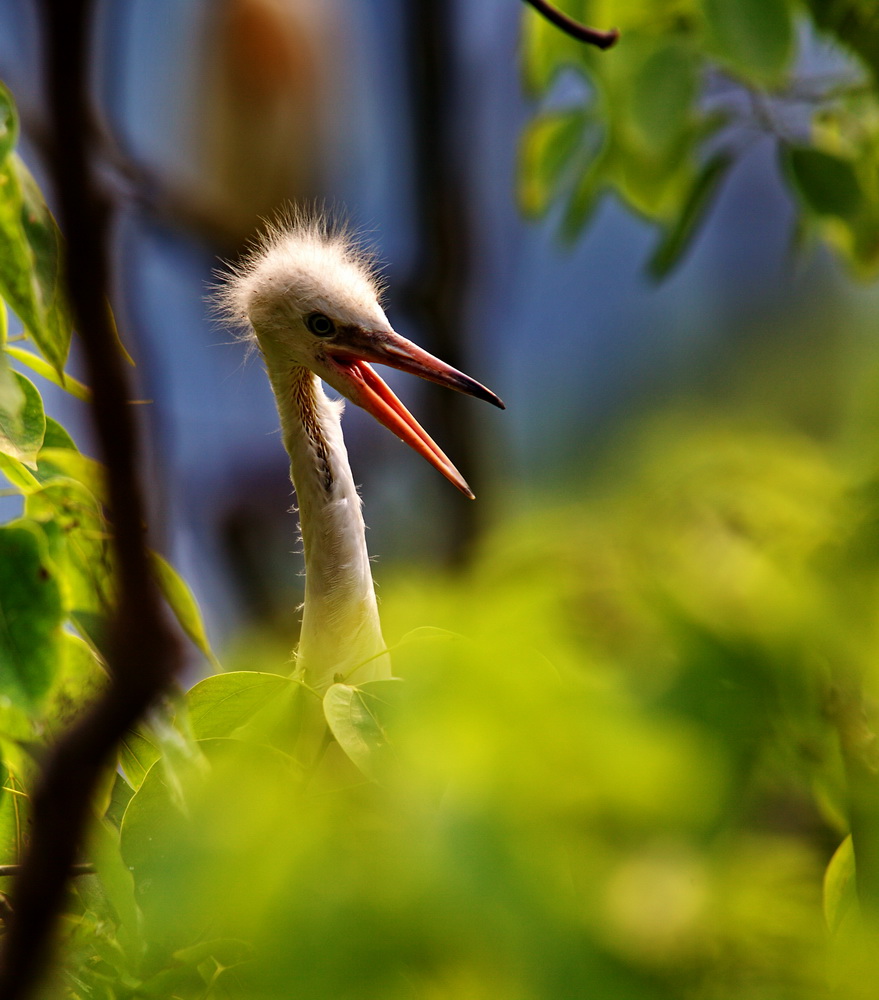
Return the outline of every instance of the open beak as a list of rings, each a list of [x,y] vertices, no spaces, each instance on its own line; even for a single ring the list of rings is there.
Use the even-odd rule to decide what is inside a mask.
[[[496,395],[479,383],[436,358],[396,333],[355,330],[348,328],[339,340],[325,349],[325,360],[331,375],[327,379],[334,388],[369,413],[422,456],[471,500],[475,496],[459,472],[369,363],[376,363],[393,367],[504,408],[504,404]]]

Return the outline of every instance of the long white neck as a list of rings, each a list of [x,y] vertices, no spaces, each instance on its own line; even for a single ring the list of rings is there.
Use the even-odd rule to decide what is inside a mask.
[[[305,557],[306,583],[301,636],[297,656],[298,670],[308,684],[322,691],[337,679],[353,683],[391,676],[390,660],[382,636],[365,535],[360,499],[351,473],[340,423],[343,404],[327,398],[317,377],[305,367],[281,368],[268,363],[268,372],[276,398],[285,447],[291,460],[291,475],[296,492]]]

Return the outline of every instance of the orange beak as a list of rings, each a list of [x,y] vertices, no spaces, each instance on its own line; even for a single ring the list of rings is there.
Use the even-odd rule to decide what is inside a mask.
[[[390,366],[455,390],[487,401],[503,409],[505,405],[496,395],[476,381],[446,364],[397,334],[346,328],[334,345],[327,345],[324,358],[328,372],[324,376],[335,389],[369,413],[422,456],[471,500],[475,495],[452,463],[373,368],[369,362]]]

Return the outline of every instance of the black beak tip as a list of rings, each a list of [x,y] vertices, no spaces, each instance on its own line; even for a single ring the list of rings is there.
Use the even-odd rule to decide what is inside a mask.
[[[480,383],[468,378],[466,385],[462,387],[462,391],[470,395],[488,402],[502,410],[506,408],[504,402],[494,393]]]
[[[494,393],[482,386],[483,391],[480,395],[482,399],[502,410],[506,409],[504,402]]]

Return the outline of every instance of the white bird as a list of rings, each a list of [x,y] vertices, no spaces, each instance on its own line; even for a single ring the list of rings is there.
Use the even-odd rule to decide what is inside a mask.
[[[464,479],[369,363],[385,364],[503,407],[501,400],[489,390],[394,332],[380,303],[382,287],[373,259],[345,228],[331,226],[324,218],[297,213],[267,231],[244,261],[223,276],[217,301],[222,314],[254,340],[264,360],[275,399],[297,499],[305,560],[305,597],[296,673],[310,686],[322,692],[338,677],[354,683],[390,676],[390,659],[382,636],[367,547],[360,499],[351,472],[340,423],[344,403],[326,397],[321,380],[368,412],[419,453],[470,499],[474,496]]]

